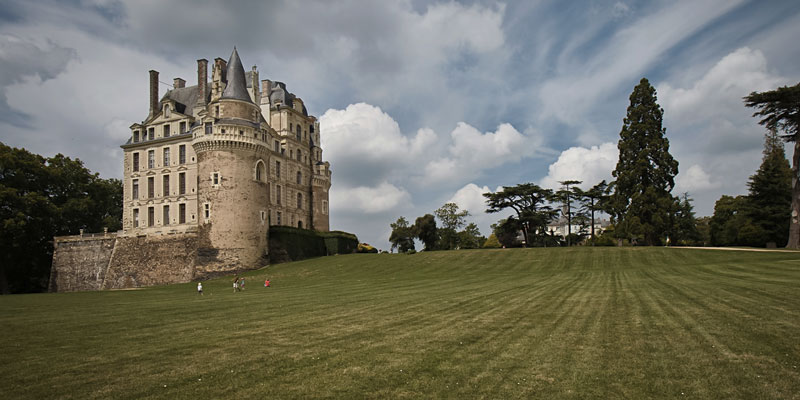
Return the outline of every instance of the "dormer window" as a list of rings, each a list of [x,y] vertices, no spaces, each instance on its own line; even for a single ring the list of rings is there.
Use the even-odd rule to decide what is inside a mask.
[[[170,115],[170,105],[165,103],[163,113],[165,118],[168,118]]]
[[[140,133],[137,129],[133,134],[133,141],[134,143],[138,143],[140,139]]]

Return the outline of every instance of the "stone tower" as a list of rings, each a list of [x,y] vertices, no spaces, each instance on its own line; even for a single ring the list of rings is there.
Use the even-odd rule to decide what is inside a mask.
[[[235,47],[227,64],[220,62],[215,63],[214,82],[218,97],[212,93],[212,100],[206,109],[198,115],[201,122],[193,128],[192,146],[197,156],[198,175],[197,192],[197,211],[199,227],[198,269],[221,270],[244,269],[266,264],[266,257],[268,253],[268,230],[269,186],[267,182],[267,166],[270,160],[270,153],[264,132],[269,128],[261,113],[260,107],[253,102],[248,91],[244,69]]]

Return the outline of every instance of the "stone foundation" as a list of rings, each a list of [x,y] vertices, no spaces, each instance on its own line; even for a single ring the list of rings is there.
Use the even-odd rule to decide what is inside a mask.
[[[68,292],[77,291],[100,290],[104,281],[116,239],[115,233],[95,236],[71,236],[55,238],[53,260],[49,285],[49,292]]]

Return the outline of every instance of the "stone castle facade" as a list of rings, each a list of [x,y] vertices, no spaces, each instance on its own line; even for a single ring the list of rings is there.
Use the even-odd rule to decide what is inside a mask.
[[[229,60],[215,59],[208,82],[208,60],[197,60],[197,85],[187,87],[184,79],[175,77],[173,87],[159,98],[159,72],[150,70],[149,111],[146,120],[132,125],[130,139],[123,146],[123,229],[119,232],[92,238],[56,238],[50,290],[59,291],[118,288],[180,282],[267,265],[269,252],[269,226],[278,225],[323,231],[329,231],[329,191],[331,184],[330,163],[323,161],[318,120],[307,112],[302,100],[287,90],[284,83],[260,79],[256,66],[246,72],[235,47]]]

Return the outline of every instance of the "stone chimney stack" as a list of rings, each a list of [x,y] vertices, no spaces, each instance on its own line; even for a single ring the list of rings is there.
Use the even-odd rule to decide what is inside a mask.
[[[149,117],[154,116],[158,111],[158,83],[159,72],[154,70],[149,70],[150,82],[150,112]]]
[[[198,83],[197,83],[200,94],[200,98],[198,100],[198,106],[204,106],[206,101],[207,74],[207,69],[208,61],[205,59],[199,59],[197,61]]]
[[[173,88],[176,89],[181,88],[185,88],[185,84],[186,82],[184,79],[180,78],[174,78]]]
[[[269,104],[272,86],[272,82],[267,79],[263,79],[265,80],[261,80],[261,104]]]

